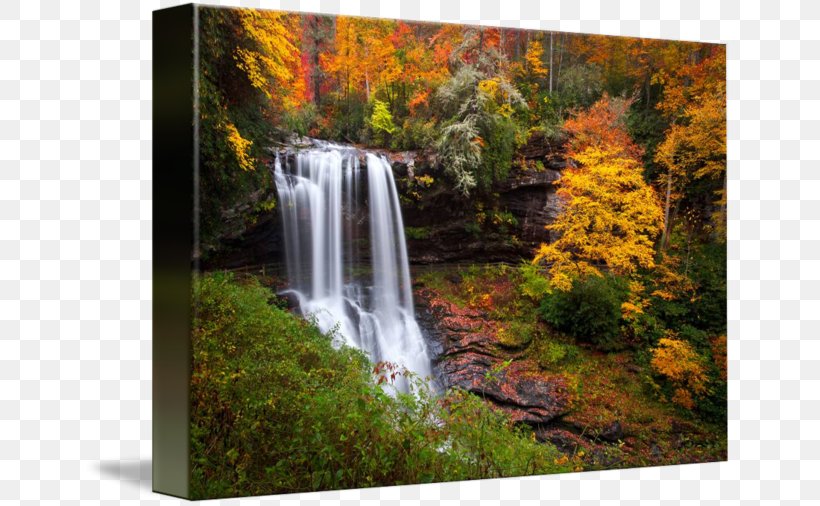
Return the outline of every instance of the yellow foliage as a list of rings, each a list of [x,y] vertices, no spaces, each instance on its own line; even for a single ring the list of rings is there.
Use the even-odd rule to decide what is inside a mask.
[[[641,314],[642,316],[650,305],[650,300],[644,297],[645,289],[644,285],[637,281],[631,280],[628,284],[628,291],[627,300],[621,306],[621,310],[623,319],[628,322],[637,322]]]
[[[416,176],[415,179],[416,183],[420,185],[421,186],[427,187],[431,186],[434,182],[435,181],[433,177],[429,175],[425,174],[424,175]]]
[[[674,299],[678,298],[673,294],[667,291],[662,289],[659,289],[652,292],[652,295],[660,298],[666,301],[676,300]]]
[[[664,84],[664,96],[657,106],[663,113],[674,120],[656,151],[655,161],[667,169],[663,182],[669,182],[678,194],[692,179],[705,179],[715,181],[724,181],[724,188],[716,191],[714,200],[717,210],[712,219],[721,237],[725,232],[725,217],[726,201],[725,188],[726,166],[726,108],[725,55],[723,47],[715,46],[702,58],[693,59],[687,63],[676,67],[672,72],[660,71],[652,80]]]
[[[534,263],[544,261],[551,264],[550,271],[553,287],[560,289],[570,289],[573,276],[600,275],[599,265],[604,264],[617,274],[632,274],[640,267],[654,267],[654,241],[663,227],[663,216],[660,204],[654,191],[643,179],[641,166],[635,159],[619,156],[618,152],[590,147],[575,156],[581,167],[567,169],[556,183],[559,187],[557,194],[564,204],[564,210],[547,229],[558,233],[560,238],[549,244],[542,244],[536,252]]]
[[[525,58],[528,72],[537,78],[542,78],[548,76],[549,70],[543,65],[543,58],[544,50],[542,45],[537,39],[529,42]]]
[[[654,278],[658,287],[650,295],[655,296],[667,301],[675,300],[681,298],[688,298],[693,296],[695,292],[695,287],[692,281],[686,275],[682,274],[680,265],[681,261],[679,256],[662,253],[660,257],[660,261],[656,262],[654,273]]]
[[[499,82],[497,76],[496,78],[481,80],[478,84],[479,90],[484,93],[493,98],[496,98],[499,90]]]
[[[514,112],[511,105],[507,102],[506,102],[500,106],[498,110],[498,113],[502,116],[506,118],[510,118]]]
[[[688,409],[692,408],[694,404],[693,398],[706,394],[708,380],[706,368],[704,366],[703,359],[692,347],[688,342],[672,338],[661,338],[658,346],[652,350],[651,366],[653,371],[669,380],[675,389],[672,401]]]
[[[479,81],[478,86],[479,90],[488,97],[496,104],[502,102],[500,106],[498,106],[497,112],[505,118],[510,118],[514,112],[513,108],[509,101],[509,95],[502,89],[500,78],[497,76],[492,78]]]
[[[635,315],[642,314],[644,313],[643,308],[638,304],[629,301],[625,301],[627,302],[622,303],[621,308],[622,314],[625,319],[629,319],[634,318]]]
[[[238,14],[241,27],[247,39],[253,42],[253,49],[241,47],[236,48],[233,55],[238,68],[244,71],[252,86],[263,92],[267,98],[279,97],[286,108],[296,108],[304,98],[304,82],[299,73],[301,72],[298,28],[299,18],[282,12],[248,9],[239,9]]]
[[[251,147],[253,143],[249,140],[243,138],[233,123],[227,123],[226,127],[227,133],[227,141],[236,158],[237,162],[242,170],[246,171],[255,170],[256,161],[249,153]]]

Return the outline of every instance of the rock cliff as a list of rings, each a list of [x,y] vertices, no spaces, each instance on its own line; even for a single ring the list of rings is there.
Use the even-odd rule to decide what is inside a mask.
[[[529,148],[519,160],[527,161],[510,168],[508,178],[494,185],[490,193],[479,198],[465,198],[452,189],[443,170],[431,154],[375,150],[390,159],[399,193],[405,227],[416,232],[407,234],[408,253],[412,264],[513,261],[531,257],[538,244],[550,241],[549,232],[543,227],[552,222],[560,210],[553,183],[559,178],[565,162],[559,152]],[[249,199],[223,212],[228,231],[220,240],[219,247],[207,253],[202,264],[205,269],[238,267],[282,263],[282,227],[278,208],[260,211],[255,202],[276,192],[272,187],[257,190]],[[504,223],[493,223],[494,213],[502,213]],[[428,187],[418,183],[428,176],[435,182]],[[293,152],[293,146],[278,149],[283,156]],[[360,253],[365,257],[370,254],[365,247]]]

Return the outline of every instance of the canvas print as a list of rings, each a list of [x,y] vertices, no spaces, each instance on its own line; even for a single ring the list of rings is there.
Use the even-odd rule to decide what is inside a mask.
[[[185,495],[197,499],[479,479],[718,461],[727,458],[726,359],[726,47],[715,44],[231,8],[192,7],[193,170],[189,307]]]

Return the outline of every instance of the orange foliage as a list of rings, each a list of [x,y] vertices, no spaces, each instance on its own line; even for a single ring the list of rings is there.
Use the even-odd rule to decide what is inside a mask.
[[[259,89],[269,98],[277,97],[287,110],[299,107],[305,98],[305,83],[301,65],[301,54],[299,48],[299,17],[280,12],[249,9],[238,9],[238,16],[244,35],[256,44],[258,51],[239,47],[235,49],[233,54],[237,67],[244,71],[252,86]]]
[[[681,41],[671,41],[625,37],[614,37],[598,35],[580,35],[571,38],[569,42],[570,52],[580,57],[587,62],[595,64],[602,69],[605,80],[612,86],[630,86],[637,92],[642,91],[642,100],[651,100],[651,86],[658,83],[659,73],[668,68],[676,68],[684,65],[689,55],[702,45],[697,43]]]
[[[549,244],[542,244],[535,255],[534,263],[545,261],[551,264],[550,271],[553,286],[560,289],[570,289],[573,276],[600,275],[599,267],[602,263],[618,274],[633,274],[639,266],[650,268],[654,266],[654,240],[663,228],[663,216],[656,192],[643,180],[642,167],[638,160],[640,149],[631,139],[623,126],[621,117],[628,102],[610,99],[606,95],[589,110],[567,121],[567,128],[573,135],[568,147],[570,155],[580,166],[566,169],[556,184],[559,188],[556,193],[564,204],[564,210],[547,229],[558,233],[560,238]]]
[[[672,401],[685,408],[690,409],[694,408],[694,398],[701,396],[707,392],[708,376],[703,363],[703,359],[692,347],[688,342],[672,338],[661,338],[658,347],[653,349],[651,363],[653,371],[667,379],[672,385],[674,389]]]
[[[364,96],[369,100],[377,92],[391,104],[401,89],[405,97],[413,97],[407,106],[416,113],[426,102],[431,90],[449,76],[447,60],[460,33],[444,27],[429,40],[418,35],[412,26],[402,22],[340,16],[336,21],[335,51],[320,56],[323,70],[336,78],[345,96],[354,95]]]
[[[630,137],[624,124],[624,117],[631,104],[631,100],[610,97],[605,93],[604,96],[587,110],[578,113],[564,123],[564,129],[572,136],[567,146],[568,150],[568,156],[574,157],[589,148],[605,149],[609,151],[614,151],[617,156],[632,158],[638,161],[644,152]]]
[[[691,179],[707,179],[718,182],[723,180],[723,187],[715,191],[715,200],[718,210],[713,217],[716,229],[721,236],[725,234],[726,185],[726,122],[725,47],[716,45],[703,47],[701,51],[691,51],[689,62],[678,67],[658,72],[653,80],[664,85],[663,100],[658,103],[657,108],[672,120],[672,124],[657,151],[654,159],[668,170],[665,179],[669,187],[683,188]]]
[[[411,114],[415,114],[421,109],[428,106],[428,102],[430,94],[430,90],[420,89],[415,92],[412,96],[408,104],[409,109],[411,112]]]
[[[464,38],[463,28],[454,24],[443,24],[433,37],[429,40],[429,45],[433,50],[434,56],[433,61],[437,66],[447,68],[450,64],[450,56],[456,47],[461,44]]]

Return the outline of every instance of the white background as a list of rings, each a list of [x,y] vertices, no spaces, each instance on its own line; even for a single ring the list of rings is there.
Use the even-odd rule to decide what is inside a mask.
[[[177,502],[150,492],[151,426],[151,231],[152,216],[151,115],[151,11],[177,2],[4,0],[0,6],[0,504]],[[729,231],[729,462],[721,463],[246,499],[235,502],[275,504],[389,504],[401,500],[413,504],[535,503],[540,500],[560,500],[563,504],[636,503],[749,504],[820,500],[820,144],[820,4],[817,0],[557,1],[494,0],[397,2],[286,0],[221,4],[438,21],[444,21],[728,43]]]

